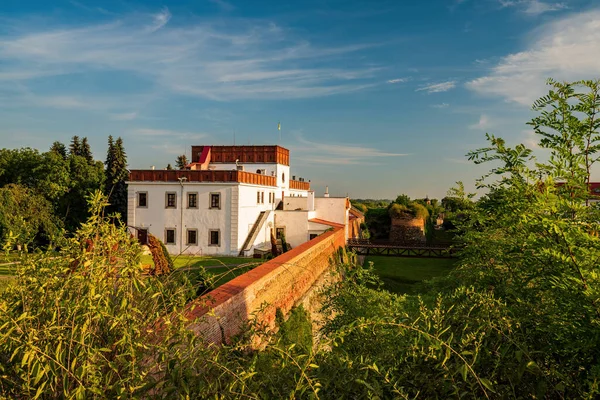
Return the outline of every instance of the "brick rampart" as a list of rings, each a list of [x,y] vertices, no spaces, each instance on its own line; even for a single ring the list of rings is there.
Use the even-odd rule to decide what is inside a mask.
[[[276,309],[281,309],[285,315],[312,290],[315,284],[329,269],[331,260],[338,248],[345,246],[345,233],[343,228],[336,228],[279,256],[232,280],[190,304],[186,316],[195,321],[190,325],[190,329],[202,336],[209,342],[219,344],[237,334],[250,318],[256,315],[261,323],[274,326]]]

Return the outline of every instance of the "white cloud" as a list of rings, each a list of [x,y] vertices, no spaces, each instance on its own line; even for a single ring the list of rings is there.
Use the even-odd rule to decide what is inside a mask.
[[[492,124],[488,116],[484,114],[483,113],[480,117],[478,122],[469,126],[469,129],[481,130],[485,130],[491,128]]]
[[[536,16],[548,12],[563,10],[569,7],[564,3],[554,3],[546,2],[538,0],[498,0],[502,8],[511,7],[518,7],[520,10],[522,12],[529,15]]]
[[[404,83],[410,80],[409,78],[395,78],[397,79],[392,79],[387,81],[387,83],[394,84],[400,83]]]
[[[162,11],[154,15],[153,16],[153,22],[150,26],[149,29],[152,33],[162,28],[168,23],[172,16],[168,9],[165,7]]]
[[[336,144],[311,141],[304,138],[301,132],[294,133],[301,146],[289,146],[292,151],[297,154],[296,158],[306,163],[333,165],[380,165],[372,160],[382,158],[406,156],[409,154],[387,152],[382,150],[357,144]]]
[[[448,91],[456,87],[456,82],[455,80],[451,80],[445,82],[430,84],[422,86],[419,88],[415,90],[418,91],[425,91],[429,94],[433,93],[444,92]]]
[[[338,155],[348,157],[368,158],[377,157],[382,157],[405,156],[409,154],[395,153],[389,153],[373,148],[366,147],[359,145],[348,145],[332,144],[320,143],[306,140],[302,136],[298,136],[299,142],[310,147],[303,149],[305,150],[322,152],[328,154]]]
[[[479,93],[490,96],[499,96],[511,101],[530,106],[534,100],[546,93],[548,89],[545,84],[546,79],[550,77],[559,80],[597,79],[600,69],[600,10],[588,12],[569,16],[543,26],[532,40],[527,49],[504,57],[498,64],[491,69],[488,75],[478,78],[467,83],[468,88]]]
[[[538,138],[537,138],[534,130],[522,130],[521,134],[523,138],[523,144],[525,144],[528,148],[533,149],[538,149],[540,148],[538,142],[539,142]]]
[[[447,108],[451,105],[448,103],[441,103],[439,104],[435,104],[430,107],[441,109]]]
[[[189,140],[204,139],[210,136],[209,134],[198,132],[192,132],[178,131],[166,129],[144,128],[137,128],[129,132],[136,136],[142,136],[150,138],[158,138],[165,139],[169,141],[185,140]]]
[[[9,22],[0,35],[0,83],[18,81],[26,85],[35,78],[50,79],[55,76],[76,73],[80,75],[111,72],[130,73],[151,83],[150,87],[172,93],[182,93],[215,100],[254,99],[307,98],[357,91],[377,85],[376,77],[381,68],[366,64],[355,54],[378,44],[356,44],[334,47],[316,46],[300,36],[269,21],[245,19],[208,21],[196,20],[185,25],[169,23],[172,14],[166,8],[156,14],[134,14],[113,19],[108,22],[79,26],[49,28],[50,24],[37,26],[25,21]]]

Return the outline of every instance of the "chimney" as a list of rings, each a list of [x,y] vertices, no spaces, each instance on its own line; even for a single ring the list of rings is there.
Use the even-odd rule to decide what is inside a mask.
[[[314,211],[315,209],[315,195],[314,191],[310,190],[312,191],[308,191],[307,198],[307,210],[310,211]]]
[[[327,185],[325,191],[324,196],[325,198],[329,198],[329,194],[328,187]]]

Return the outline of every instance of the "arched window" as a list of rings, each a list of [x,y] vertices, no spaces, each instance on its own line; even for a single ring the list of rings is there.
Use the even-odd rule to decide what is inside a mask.
[[[282,182],[285,183],[285,173],[282,173]]]
[[[256,173],[259,174],[261,174],[261,169],[257,169]]]

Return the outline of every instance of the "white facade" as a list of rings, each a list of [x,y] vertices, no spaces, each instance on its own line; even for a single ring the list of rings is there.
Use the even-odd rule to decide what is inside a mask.
[[[128,224],[141,240],[147,232],[162,240],[171,254],[216,255],[251,255],[255,248],[270,249],[272,233],[276,235],[285,234],[287,242],[294,247],[327,230],[332,226],[310,221],[316,218],[346,225],[348,213],[344,199],[315,199],[313,191],[298,189],[298,187],[308,187],[307,183],[294,182],[294,189],[290,189],[290,166],[276,162],[266,163],[226,163],[210,162],[207,170],[197,171],[131,171],[128,187]],[[231,171],[245,171],[234,176]],[[260,184],[246,182],[262,182]],[[281,209],[275,210],[279,204]]]

